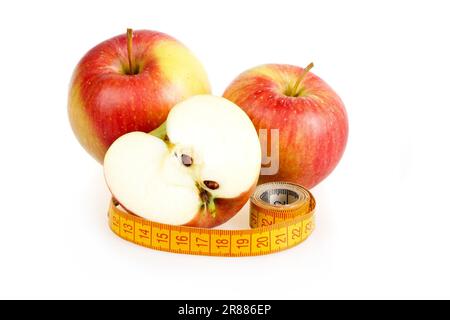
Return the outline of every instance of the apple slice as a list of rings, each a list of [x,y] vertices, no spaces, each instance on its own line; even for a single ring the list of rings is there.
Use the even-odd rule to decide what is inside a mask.
[[[107,184],[116,200],[127,210],[146,219],[161,223],[202,227],[213,227],[221,224],[233,217],[247,201],[256,186],[261,166],[261,151],[257,132],[245,112],[233,103],[223,98],[207,95],[198,95],[190,98],[178,104],[172,108],[165,123],[150,134],[139,132],[132,132],[119,137],[107,151],[104,161],[104,171]]]

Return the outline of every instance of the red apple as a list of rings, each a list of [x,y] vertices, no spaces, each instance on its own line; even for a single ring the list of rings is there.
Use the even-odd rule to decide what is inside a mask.
[[[223,96],[240,106],[248,115],[257,129],[267,129],[268,139],[268,145],[272,144],[271,140],[276,139],[276,129],[278,129],[279,138],[273,146],[278,149],[279,155],[277,164],[276,154],[277,150],[271,150],[273,172],[262,169],[259,183],[274,181],[291,181],[310,188],[316,185],[329,175],[342,157],[346,145],[348,134],[348,121],[346,111],[343,103],[337,94],[322,79],[308,71],[313,67],[312,63],[305,69],[291,65],[269,64],[256,67],[245,72],[238,76],[226,90]],[[264,164],[264,151],[266,147],[262,142]]]
[[[207,76],[201,64],[187,48],[175,39],[165,34],[153,31],[128,31],[127,35],[121,35],[108,40],[91,49],[81,60],[74,71],[70,87],[68,106],[69,118],[74,132],[82,146],[97,160],[102,163],[107,149],[119,136],[132,131],[141,131],[148,132],[158,127],[165,121],[169,111],[175,104],[193,95],[210,93],[210,88]]]

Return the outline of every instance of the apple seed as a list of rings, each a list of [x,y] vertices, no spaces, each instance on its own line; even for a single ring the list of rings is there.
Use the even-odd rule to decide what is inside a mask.
[[[183,155],[181,156],[182,162],[184,166],[189,167],[193,164],[193,160],[192,157],[189,156],[185,154],[181,154]]]
[[[208,180],[204,180],[206,181],[203,181],[204,185],[211,190],[215,190],[219,188],[219,184],[217,182]]]

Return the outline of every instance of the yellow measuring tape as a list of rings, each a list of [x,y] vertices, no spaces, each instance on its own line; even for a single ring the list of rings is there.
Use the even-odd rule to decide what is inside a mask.
[[[108,213],[110,227],[114,233],[126,240],[142,246],[158,250],[195,255],[222,256],[230,257],[262,255],[280,251],[297,245],[307,239],[314,229],[314,219],[315,201],[313,196],[307,189],[295,184],[284,182],[274,182],[259,185],[250,200],[250,230],[231,230],[209,229],[170,225],[152,222],[131,214],[120,209],[118,204],[112,199]]]

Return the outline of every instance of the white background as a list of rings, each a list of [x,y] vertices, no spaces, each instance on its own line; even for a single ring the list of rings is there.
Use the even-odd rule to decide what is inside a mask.
[[[447,1],[192,1],[28,1],[0,2],[0,132],[1,146],[0,187],[2,204],[0,227],[0,298],[239,298],[450,298],[450,211],[449,207],[450,67],[450,6]],[[153,251],[130,244],[113,235],[107,227],[106,210],[110,196],[103,180],[102,169],[79,145],[70,128],[66,111],[68,84],[74,67],[85,52],[99,42],[125,31],[126,27],[153,29],[168,33],[185,43],[203,63],[209,74],[214,93],[220,95],[235,76],[246,69],[262,63],[288,63],[304,66],[314,60],[314,72],[328,82],[342,97],[349,113],[350,135],[347,150],[340,164],[330,177],[313,190],[318,202],[316,231],[307,242],[298,247],[275,255],[238,259],[186,256]],[[248,218],[244,211],[229,224],[243,226]]]

